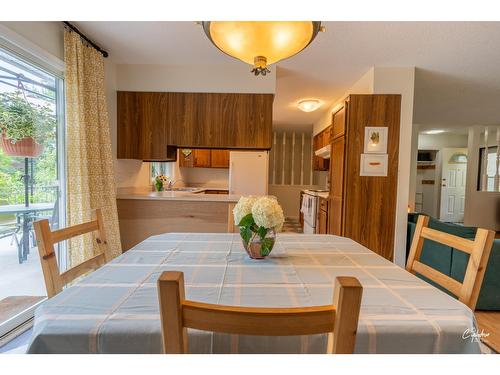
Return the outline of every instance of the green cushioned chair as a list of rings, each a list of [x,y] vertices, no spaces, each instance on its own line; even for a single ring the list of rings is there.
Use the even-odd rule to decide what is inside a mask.
[[[433,241],[425,240],[423,246],[420,261],[425,264],[462,283],[465,275],[465,269],[468,261],[469,255],[463,252]],[[500,238],[494,241],[483,282],[476,307],[477,310],[500,310]],[[474,239],[477,228],[464,226],[448,223],[444,223],[431,217],[429,221],[429,227],[433,229],[452,234],[463,238]],[[417,213],[409,213],[408,218],[407,244],[406,253],[407,258],[409,252],[419,214]],[[416,275],[449,294],[447,290],[420,275]]]

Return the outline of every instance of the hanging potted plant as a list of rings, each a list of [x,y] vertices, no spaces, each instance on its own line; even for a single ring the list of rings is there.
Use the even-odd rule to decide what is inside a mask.
[[[5,154],[11,156],[32,157],[36,157],[42,153],[46,140],[54,131],[56,122],[51,110],[48,106],[41,106],[31,104],[19,93],[0,93],[0,134],[1,132],[0,144]]]

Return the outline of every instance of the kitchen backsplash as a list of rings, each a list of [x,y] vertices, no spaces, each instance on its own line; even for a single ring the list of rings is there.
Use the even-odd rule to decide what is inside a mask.
[[[229,169],[213,168],[180,168],[180,177],[184,186],[193,186],[195,187],[200,186],[218,188],[228,188],[229,182]]]

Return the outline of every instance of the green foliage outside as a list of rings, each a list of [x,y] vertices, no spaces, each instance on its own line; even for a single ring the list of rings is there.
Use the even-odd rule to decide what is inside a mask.
[[[13,140],[14,142],[26,137],[33,137],[37,143],[44,145],[43,153],[34,160],[34,186],[33,193],[30,197],[30,202],[54,202],[56,197],[56,189],[51,187],[56,186],[57,174],[56,120],[50,106],[42,106],[28,103],[20,93],[0,93],[0,130],[8,138]],[[24,175],[25,161],[24,157],[12,157],[5,154],[0,147],[0,205],[11,204],[24,204],[24,183],[22,177]]]
[[[49,106],[42,106],[34,104],[28,102],[20,92],[15,93],[0,93],[0,131],[9,139],[14,143],[26,137],[32,137],[38,143],[44,145],[53,133],[56,126],[56,120]]]

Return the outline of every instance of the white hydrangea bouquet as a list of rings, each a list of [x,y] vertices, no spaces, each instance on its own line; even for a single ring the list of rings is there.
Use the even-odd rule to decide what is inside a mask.
[[[272,250],[275,242],[275,234],[281,230],[284,222],[284,216],[283,211],[277,200],[273,197],[265,196],[258,197],[252,196],[242,196],[234,208],[233,211],[235,225],[239,226],[241,236],[245,249],[250,257],[254,259],[262,259],[268,256]]]

